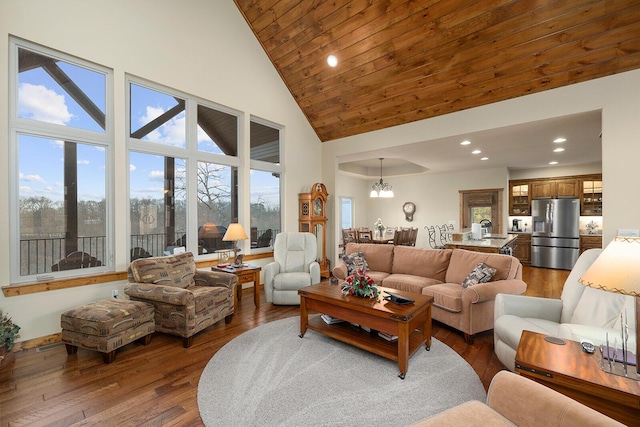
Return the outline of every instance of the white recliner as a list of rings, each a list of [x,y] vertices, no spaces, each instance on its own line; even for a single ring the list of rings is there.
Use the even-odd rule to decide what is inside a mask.
[[[515,356],[523,329],[576,341],[588,340],[597,346],[605,343],[607,332],[611,343],[616,339],[619,348],[621,341],[621,328],[620,314],[627,311],[629,330],[629,350],[635,352],[636,342],[635,302],[633,297],[609,292],[584,286],[578,281],[600,254],[603,249],[591,249],[582,253],[573,268],[564,285],[560,299],[539,298],[520,295],[498,294],[495,299],[494,322],[494,350],[499,360],[511,371],[515,371]]]
[[[300,303],[298,289],[320,282],[320,264],[316,261],[317,253],[316,237],[312,233],[304,232],[283,232],[276,235],[274,246],[274,261],[266,265],[264,269],[264,288],[267,302],[279,305],[296,305]]]

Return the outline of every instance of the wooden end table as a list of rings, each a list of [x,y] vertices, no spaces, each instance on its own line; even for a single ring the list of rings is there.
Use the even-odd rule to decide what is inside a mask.
[[[640,382],[635,380],[601,371],[599,364],[599,349],[593,354],[587,354],[582,350],[579,342],[566,340],[564,345],[555,344],[545,340],[545,335],[524,330],[522,334],[515,358],[516,372],[547,386],[627,425],[637,425],[640,419]],[[629,369],[635,373],[635,365]]]
[[[212,266],[210,270],[215,271],[229,273],[236,275],[238,279],[236,289],[236,301],[239,302],[242,297],[242,284],[253,282],[254,303],[256,307],[260,307],[260,275],[261,267],[256,265],[247,265],[240,267],[233,267],[231,264],[224,267]]]
[[[321,283],[300,289],[300,338],[309,329],[368,351],[398,362],[401,380],[405,378],[408,368],[409,359],[423,344],[428,351],[431,345],[431,331],[432,325],[431,312],[433,297],[403,292],[393,289],[378,287],[381,291],[387,290],[414,300],[414,304],[400,305],[384,300],[381,296],[377,299],[342,295],[341,286]],[[309,319],[309,310],[335,317],[345,322],[329,325],[319,316]],[[377,335],[379,331],[399,338],[395,342],[386,340]],[[353,327],[352,323],[369,329],[369,331]]]

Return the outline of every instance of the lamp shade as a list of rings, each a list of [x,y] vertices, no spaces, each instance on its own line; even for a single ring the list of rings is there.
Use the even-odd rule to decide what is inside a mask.
[[[225,241],[232,241],[245,240],[249,238],[240,223],[233,223],[229,225],[229,226],[222,240]]]
[[[630,237],[616,236],[579,280],[583,285],[611,292],[640,297],[640,238],[636,237]]]

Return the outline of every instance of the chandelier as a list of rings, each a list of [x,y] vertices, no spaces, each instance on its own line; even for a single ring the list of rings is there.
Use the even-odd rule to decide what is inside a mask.
[[[380,181],[372,185],[372,189],[370,195],[371,198],[378,198],[376,197],[385,198],[390,198],[395,197],[391,185],[387,183],[384,183],[382,176],[382,164],[383,158],[379,158],[380,162]]]

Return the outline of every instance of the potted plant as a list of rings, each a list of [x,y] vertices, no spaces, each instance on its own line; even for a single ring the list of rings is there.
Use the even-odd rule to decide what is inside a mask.
[[[16,338],[18,338],[20,327],[13,323],[12,319],[1,311],[0,312],[0,367],[1,367],[11,362],[14,358],[14,356],[11,352]]]

